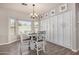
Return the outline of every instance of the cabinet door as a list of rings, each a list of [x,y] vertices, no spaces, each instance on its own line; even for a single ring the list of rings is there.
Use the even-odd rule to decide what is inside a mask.
[[[57,16],[55,16],[53,17],[53,21],[54,27],[53,27],[54,39],[54,43],[58,44],[56,43],[58,43],[57,34]]]
[[[41,20],[40,26],[40,30],[43,31],[44,29],[44,20]]]
[[[48,26],[47,30],[48,34],[47,32],[48,36],[48,41],[51,42],[51,38],[50,33],[51,33],[50,28],[50,19],[48,18],[47,20]]]
[[[48,26],[49,30],[49,41],[52,42],[52,38],[50,37],[52,37],[51,32],[52,32],[51,29],[51,18],[49,18],[49,28]]]
[[[53,31],[54,27],[53,29],[54,25],[54,21],[53,23],[54,18],[52,17],[50,18],[50,22],[51,26],[50,24],[51,31],[50,35],[51,33],[51,42],[54,43],[54,31],[53,33],[54,29]]]
[[[46,40],[48,41],[49,40],[48,37],[48,19],[45,20],[45,24],[46,30],[45,28],[46,34]]]
[[[48,34],[48,19],[45,19],[44,22],[44,29],[46,32],[46,40],[49,41]]]
[[[58,40],[59,44],[58,42],[59,45],[63,45],[63,22],[64,18],[63,20],[63,14],[60,14],[60,16],[59,14],[57,18],[58,20],[57,24],[58,22],[57,26],[58,24],[57,28],[58,26]]]
[[[48,19],[46,19],[46,40],[49,41],[49,38],[48,35],[49,37],[48,32]]]
[[[67,12],[63,14],[64,24],[64,43],[65,47],[70,48],[71,44],[71,33],[70,35],[71,29],[71,12]]]

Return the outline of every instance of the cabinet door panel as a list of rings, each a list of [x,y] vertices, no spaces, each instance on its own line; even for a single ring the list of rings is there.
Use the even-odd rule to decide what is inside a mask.
[[[53,30],[54,36],[54,42],[57,43],[58,43],[57,34],[57,16],[54,16],[53,20],[54,24]]]
[[[70,29],[71,31],[71,16],[70,18],[71,13],[69,12],[65,13],[64,14],[64,45],[69,48],[70,48],[71,42],[71,37],[70,39],[71,36],[70,31],[71,33]]]
[[[51,31],[50,26],[50,19],[48,19],[48,41],[51,42],[51,35],[50,34],[51,32],[50,29]]]
[[[40,31],[46,31],[46,40],[49,41],[49,39],[48,35],[49,37],[48,32],[48,19],[45,19],[44,21],[43,19],[40,25],[43,26],[41,28],[42,30]]]
[[[57,44],[63,45],[63,14],[58,15],[58,19],[57,17],[58,21],[58,41],[59,43]]]
[[[46,40],[49,41],[48,34],[48,19],[47,19],[44,21],[45,25],[46,36]]]
[[[50,25],[51,31],[51,42],[54,43],[54,35],[53,31],[55,30],[53,30],[54,28],[53,29],[54,25],[53,22],[54,24],[53,19],[54,21],[53,16],[51,19],[50,17],[50,21],[51,27]]]

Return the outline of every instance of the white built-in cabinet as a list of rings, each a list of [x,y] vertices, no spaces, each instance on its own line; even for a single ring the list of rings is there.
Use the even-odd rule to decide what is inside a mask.
[[[64,13],[63,17],[64,21],[63,22],[64,34],[64,46],[70,48],[71,48],[71,44],[72,40],[71,38],[72,36],[71,32],[72,28],[72,13],[70,12],[66,12],[68,13]]]
[[[71,40],[72,34],[71,35],[72,23],[72,12],[70,11],[66,11],[68,12],[64,12],[60,14],[56,15],[46,18],[44,18],[44,19],[40,21],[40,30],[45,30],[47,34],[46,39],[48,41],[62,46],[69,48],[71,48],[72,38]]]

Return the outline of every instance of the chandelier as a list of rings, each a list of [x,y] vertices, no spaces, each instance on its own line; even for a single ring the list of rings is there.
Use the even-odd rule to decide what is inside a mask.
[[[30,15],[30,16],[32,19],[36,19],[40,16],[36,13],[35,12],[34,7],[35,9],[35,4],[32,4],[33,8],[33,10],[31,14]],[[22,3],[22,5],[27,6],[27,4],[26,3]]]
[[[39,16],[35,13],[35,9],[34,11],[35,4],[31,5],[33,6],[33,11],[30,15],[32,19],[37,19],[38,17]]]

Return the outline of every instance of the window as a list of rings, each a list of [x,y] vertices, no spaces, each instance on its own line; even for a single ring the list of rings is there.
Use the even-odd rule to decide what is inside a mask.
[[[18,21],[18,34],[22,34],[21,33],[25,34],[29,34],[31,31],[31,21]]]
[[[16,19],[14,18],[10,18],[9,21],[9,26],[8,30],[9,28],[8,37],[9,38],[8,42],[12,42],[16,40],[15,37],[16,39]]]
[[[37,33],[39,28],[39,24],[36,20],[34,23],[34,27],[35,33]]]
[[[11,18],[9,24],[10,28],[9,33],[11,35],[15,35],[15,29],[16,31],[15,26],[15,19]]]

